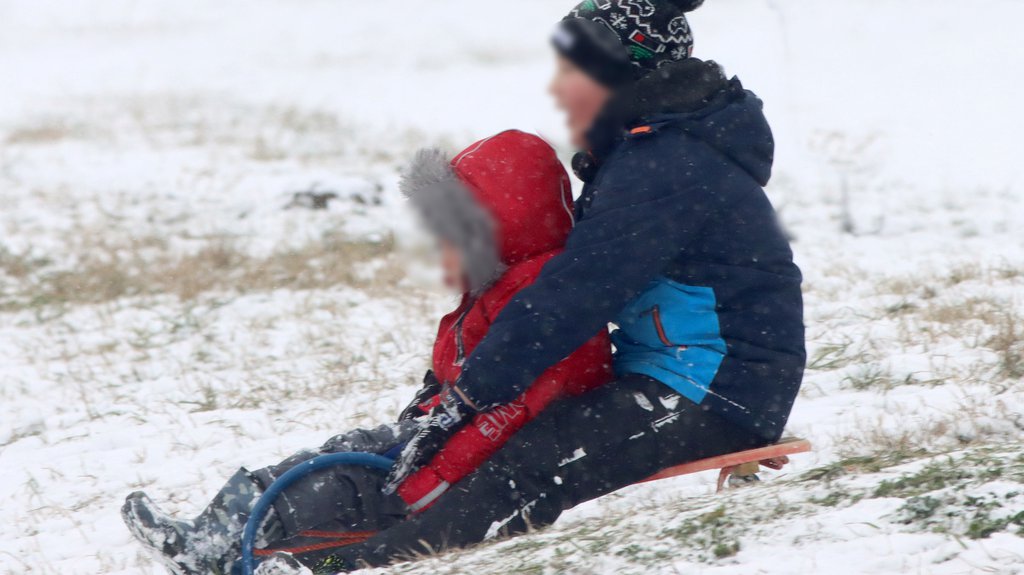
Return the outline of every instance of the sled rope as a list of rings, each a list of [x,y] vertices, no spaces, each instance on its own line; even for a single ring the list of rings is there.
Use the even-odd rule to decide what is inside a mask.
[[[306,530],[308,531],[303,531],[298,535],[305,537],[329,539],[340,539],[363,538],[367,538],[375,535],[378,531],[364,531],[342,532],[323,531],[313,530]]]
[[[255,549],[253,553],[255,557],[267,557],[279,552],[289,553],[294,555],[329,549],[337,548],[364,542],[377,533],[375,532],[362,532],[364,535],[336,538],[330,541],[309,544],[304,546],[270,549]]]

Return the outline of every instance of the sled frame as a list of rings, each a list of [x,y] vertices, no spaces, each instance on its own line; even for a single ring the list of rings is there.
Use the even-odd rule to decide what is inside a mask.
[[[643,483],[715,469],[720,469],[716,491],[721,492],[730,476],[747,476],[756,474],[761,466],[776,470],[782,469],[789,461],[789,455],[808,452],[813,448],[807,439],[797,438],[785,438],[779,442],[763,447],[731,453],[695,461],[667,468],[641,481]]]

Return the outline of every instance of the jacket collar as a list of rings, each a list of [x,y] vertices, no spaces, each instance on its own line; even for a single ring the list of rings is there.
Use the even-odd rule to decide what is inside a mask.
[[[689,58],[661,67],[615,93],[598,116],[587,134],[590,150],[576,155],[573,160],[573,168],[582,181],[590,181],[603,160],[628,133],[629,129],[659,116],[695,112],[707,107],[716,96],[729,88],[729,82],[726,78],[721,67],[715,62]]]

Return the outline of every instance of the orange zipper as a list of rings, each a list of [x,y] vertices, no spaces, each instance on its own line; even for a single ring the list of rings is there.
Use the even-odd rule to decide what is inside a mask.
[[[661,319],[659,306],[655,305],[649,310],[652,316],[653,322],[659,339],[666,347],[674,347],[674,345],[668,338]]]

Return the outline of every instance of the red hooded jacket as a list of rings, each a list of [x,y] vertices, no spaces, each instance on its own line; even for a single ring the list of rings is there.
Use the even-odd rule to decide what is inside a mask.
[[[507,131],[472,145],[443,166],[428,166],[429,181],[402,185],[409,196],[425,212],[452,211],[436,205],[437,201],[473,202],[487,213],[499,264],[486,284],[464,295],[460,306],[441,320],[433,354],[433,371],[441,383],[453,383],[459,377],[462,362],[485,336],[494,318],[516,293],[533,282],[546,262],[560,251],[573,225],[573,206],[568,176],[552,148],[540,138],[517,131]],[[515,401],[479,415],[455,434],[427,466],[412,474],[397,491],[415,513],[427,507],[445,490],[481,465],[515,433],[550,403],[562,396],[580,394],[612,380],[611,349],[608,333],[602,332],[561,362],[546,371]],[[434,232],[452,237],[451,228],[460,224],[433,222]],[[424,188],[448,186],[449,194],[432,194]],[[433,206],[422,206],[425,195],[433,198]],[[425,412],[437,401],[424,403]]]

